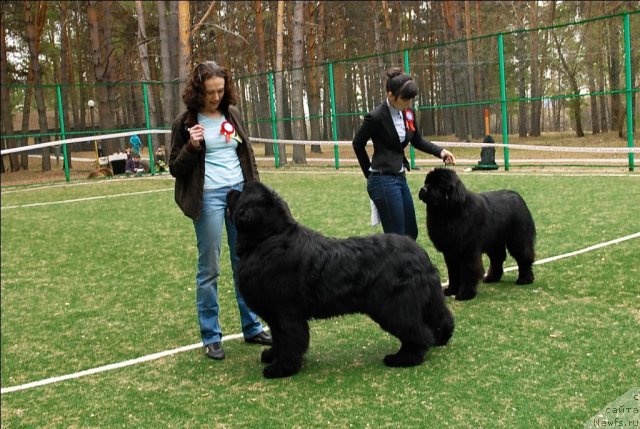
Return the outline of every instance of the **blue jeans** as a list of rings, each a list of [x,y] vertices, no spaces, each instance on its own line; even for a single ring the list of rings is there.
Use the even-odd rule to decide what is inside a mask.
[[[408,236],[415,240],[417,239],[418,231],[414,205],[410,190],[405,176],[378,175],[370,174],[367,183],[367,189],[369,196],[374,203],[378,211],[381,224],[385,233],[395,233]]]
[[[193,221],[196,235],[198,251],[198,269],[196,277],[196,302],[201,335],[204,346],[212,343],[221,341],[222,331],[219,322],[219,309],[217,288],[220,269],[220,261],[223,220],[226,227],[236,298],[240,314],[243,335],[247,339],[263,331],[263,327],[255,314],[247,306],[238,288],[237,267],[239,259],[235,251],[237,235],[236,227],[226,215],[226,200],[227,192],[232,189],[242,190],[243,184],[232,186],[204,191],[202,213],[198,220]]]

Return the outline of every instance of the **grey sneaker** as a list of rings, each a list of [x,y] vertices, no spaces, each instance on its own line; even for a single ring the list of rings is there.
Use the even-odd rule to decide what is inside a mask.
[[[205,354],[208,358],[217,360],[221,360],[225,358],[225,354],[221,344],[220,342],[214,342],[216,343],[212,343],[205,346]]]
[[[254,336],[250,338],[245,338],[245,342],[254,344],[258,344],[266,346],[271,346],[272,344],[272,338],[269,334],[264,331],[261,331],[261,332]]]

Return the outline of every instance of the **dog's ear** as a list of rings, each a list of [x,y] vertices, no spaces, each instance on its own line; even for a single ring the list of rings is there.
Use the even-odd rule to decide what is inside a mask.
[[[449,184],[446,197],[449,203],[449,204],[460,205],[465,203],[466,197],[466,189],[459,179]]]

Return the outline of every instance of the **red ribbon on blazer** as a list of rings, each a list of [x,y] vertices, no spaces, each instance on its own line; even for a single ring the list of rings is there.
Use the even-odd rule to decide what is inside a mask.
[[[225,136],[227,144],[228,142],[229,144],[231,136],[235,133],[235,130],[234,125],[227,121],[224,121],[221,126],[221,130],[220,133]]]
[[[414,121],[415,119],[413,111],[411,109],[407,109],[404,113],[405,119],[405,123],[408,129],[412,131],[413,132],[415,132],[415,128]]]

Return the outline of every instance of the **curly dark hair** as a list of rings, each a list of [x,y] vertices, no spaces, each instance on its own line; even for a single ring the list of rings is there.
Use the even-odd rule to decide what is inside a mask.
[[[412,99],[416,97],[418,90],[417,86],[413,80],[412,77],[405,73],[403,73],[401,69],[396,67],[388,70],[387,73],[386,91],[391,92],[394,96],[402,98],[406,100]]]
[[[185,104],[189,112],[190,122],[197,123],[197,114],[203,109],[205,102],[205,89],[204,82],[213,77],[221,77],[225,79],[224,91],[224,95],[218,106],[223,113],[227,113],[230,105],[236,105],[236,93],[231,74],[227,69],[212,61],[206,61],[195,66],[192,71],[186,84],[182,97]]]

